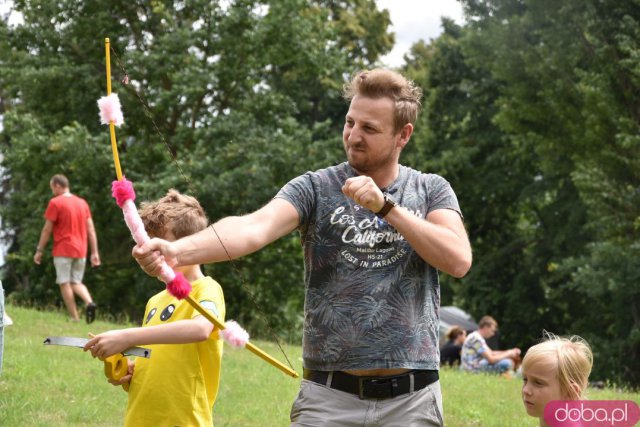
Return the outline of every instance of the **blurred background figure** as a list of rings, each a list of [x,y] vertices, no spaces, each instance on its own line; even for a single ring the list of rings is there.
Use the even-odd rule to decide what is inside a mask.
[[[448,330],[446,337],[447,340],[440,350],[440,360],[441,366],[456,366],[460,364],[460,361],[462,346],[466,338],[466,331],[459,326],[455,325]]]
[[[515,367],[516,361],[519,361],[521,352],[519,348],[514,348],[507,350],[493,350],[487,345],[486,341],[495,335],[498,328],[498,324],[496,320],[490,316],[483,316],[479,322],[479,329],[468,335],[464,342],[461,353],[461,368],[466,371],[472,372],[509,373],[513,372]]]
[[[2,281],[0,281],[0,375],[2,372],[3,350],[4,346],[4,327],[9,325],[5,325],[4,297],[4,291],[2,285]]]
[[[50,200],[45,213],[45,221],[33,259],[36,264],[40,265],[43,251],[53,233],[53,258],[56,271],[56,282],[60,287],[61,294],[72,321],[78,321],[79,317],[75,300],[75,295],[79,296],[86,304],[85,316],[88,324],[95,320],[96,306],[87,288],[82,282],[84,274],[87,251],[87,240],[91,249],[91,264],[95,267],[100,265],[97,238],[89,207],[85,200],[75,195],[71,194],[68,180],[64,175],[58,174],[52,177],[50,181],[50,187],[54,197]]]

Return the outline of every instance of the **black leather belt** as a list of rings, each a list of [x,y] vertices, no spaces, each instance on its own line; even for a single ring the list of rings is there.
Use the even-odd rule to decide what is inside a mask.
[[[357,395],[362,399],[368,398],[381,399],[389,398],[408,393],[420,390],[437,381],[439,377],[437,370],[414,370],[399,375],[370,377],[350,375],[341,371],[320,371],[304,369],[303,374],[304,379],[335,389],[345,392]]]

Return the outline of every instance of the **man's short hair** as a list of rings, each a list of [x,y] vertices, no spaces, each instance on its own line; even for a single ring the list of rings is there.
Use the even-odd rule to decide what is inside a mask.
[[[69,182],[66,176],[65,176],[61,174],[56,174],[51,178],[50,183],[54,185],[57,185],[63,188],[68,188],[69,186]]]
[[[478,324],[479,328],[482,328],[486,326],[498,326],[498,325],[497,321],[492,317],[487,315],[481,318]]]
[[[169,189],[167,195],[154,202],[142,202],[139,213],[146,230],[150,237],[155,237],[164,238],[169,230],[178,239],[195,233],[204,229],[208,226],[208,220],[203,208],[197,200],[193,197],[182,194],[174,189]]]
[[[407,79],[399,73],[390,70],[382,69],[374,69],[362,71],[355,73],[350,81],[343,86],[343,95],[345,99],[352,100],[354,96],[359,95],[371,98],[388,98],[394,101],[394,131],[397,132],[408,123],[415,124],[421,104],[422,92],[421,88],[415,85],[413,81]]]

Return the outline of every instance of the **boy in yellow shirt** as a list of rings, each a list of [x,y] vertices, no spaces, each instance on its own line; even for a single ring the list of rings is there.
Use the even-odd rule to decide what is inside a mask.
[[[219,338],[217,329],[185,300],[178,300],[165,290],[151,297],[146,306],[142,327],[107,331],[92,338],[85,347],[95,357],[104,358],[134,346],[145,346],[152,350],[150,359],[137,358],[129,360],[129,373],[118,381],[109,381],[115,385],[129,384],[129,397],[124,426],[195,426],[212,425],[212,410],[218,392],[223,342]],[[197,232],[207,227],[208,221],[203,209],[195,198],[181,194],[175,190],[170,190],[166,196],[155,202],[141,204],[140,215],[150,237],[157,237],[172,241]],[[220,320],[224,322],[225,304],[221,286],[211,278],[203,274],[198,264],[177,268],[192,285],[191,297]]]

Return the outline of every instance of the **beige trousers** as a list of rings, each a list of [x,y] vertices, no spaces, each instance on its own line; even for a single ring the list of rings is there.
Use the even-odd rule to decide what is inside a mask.
[[[383,427],[443,426],[443,415],[441,391],[439,380],[421,390],[387,399],[361,399],[356,395],[329,388],[325,386],[306,380],[302,381],[298,395],[292,406],[290,417],[291,426],[320,427],[349,427]]]

